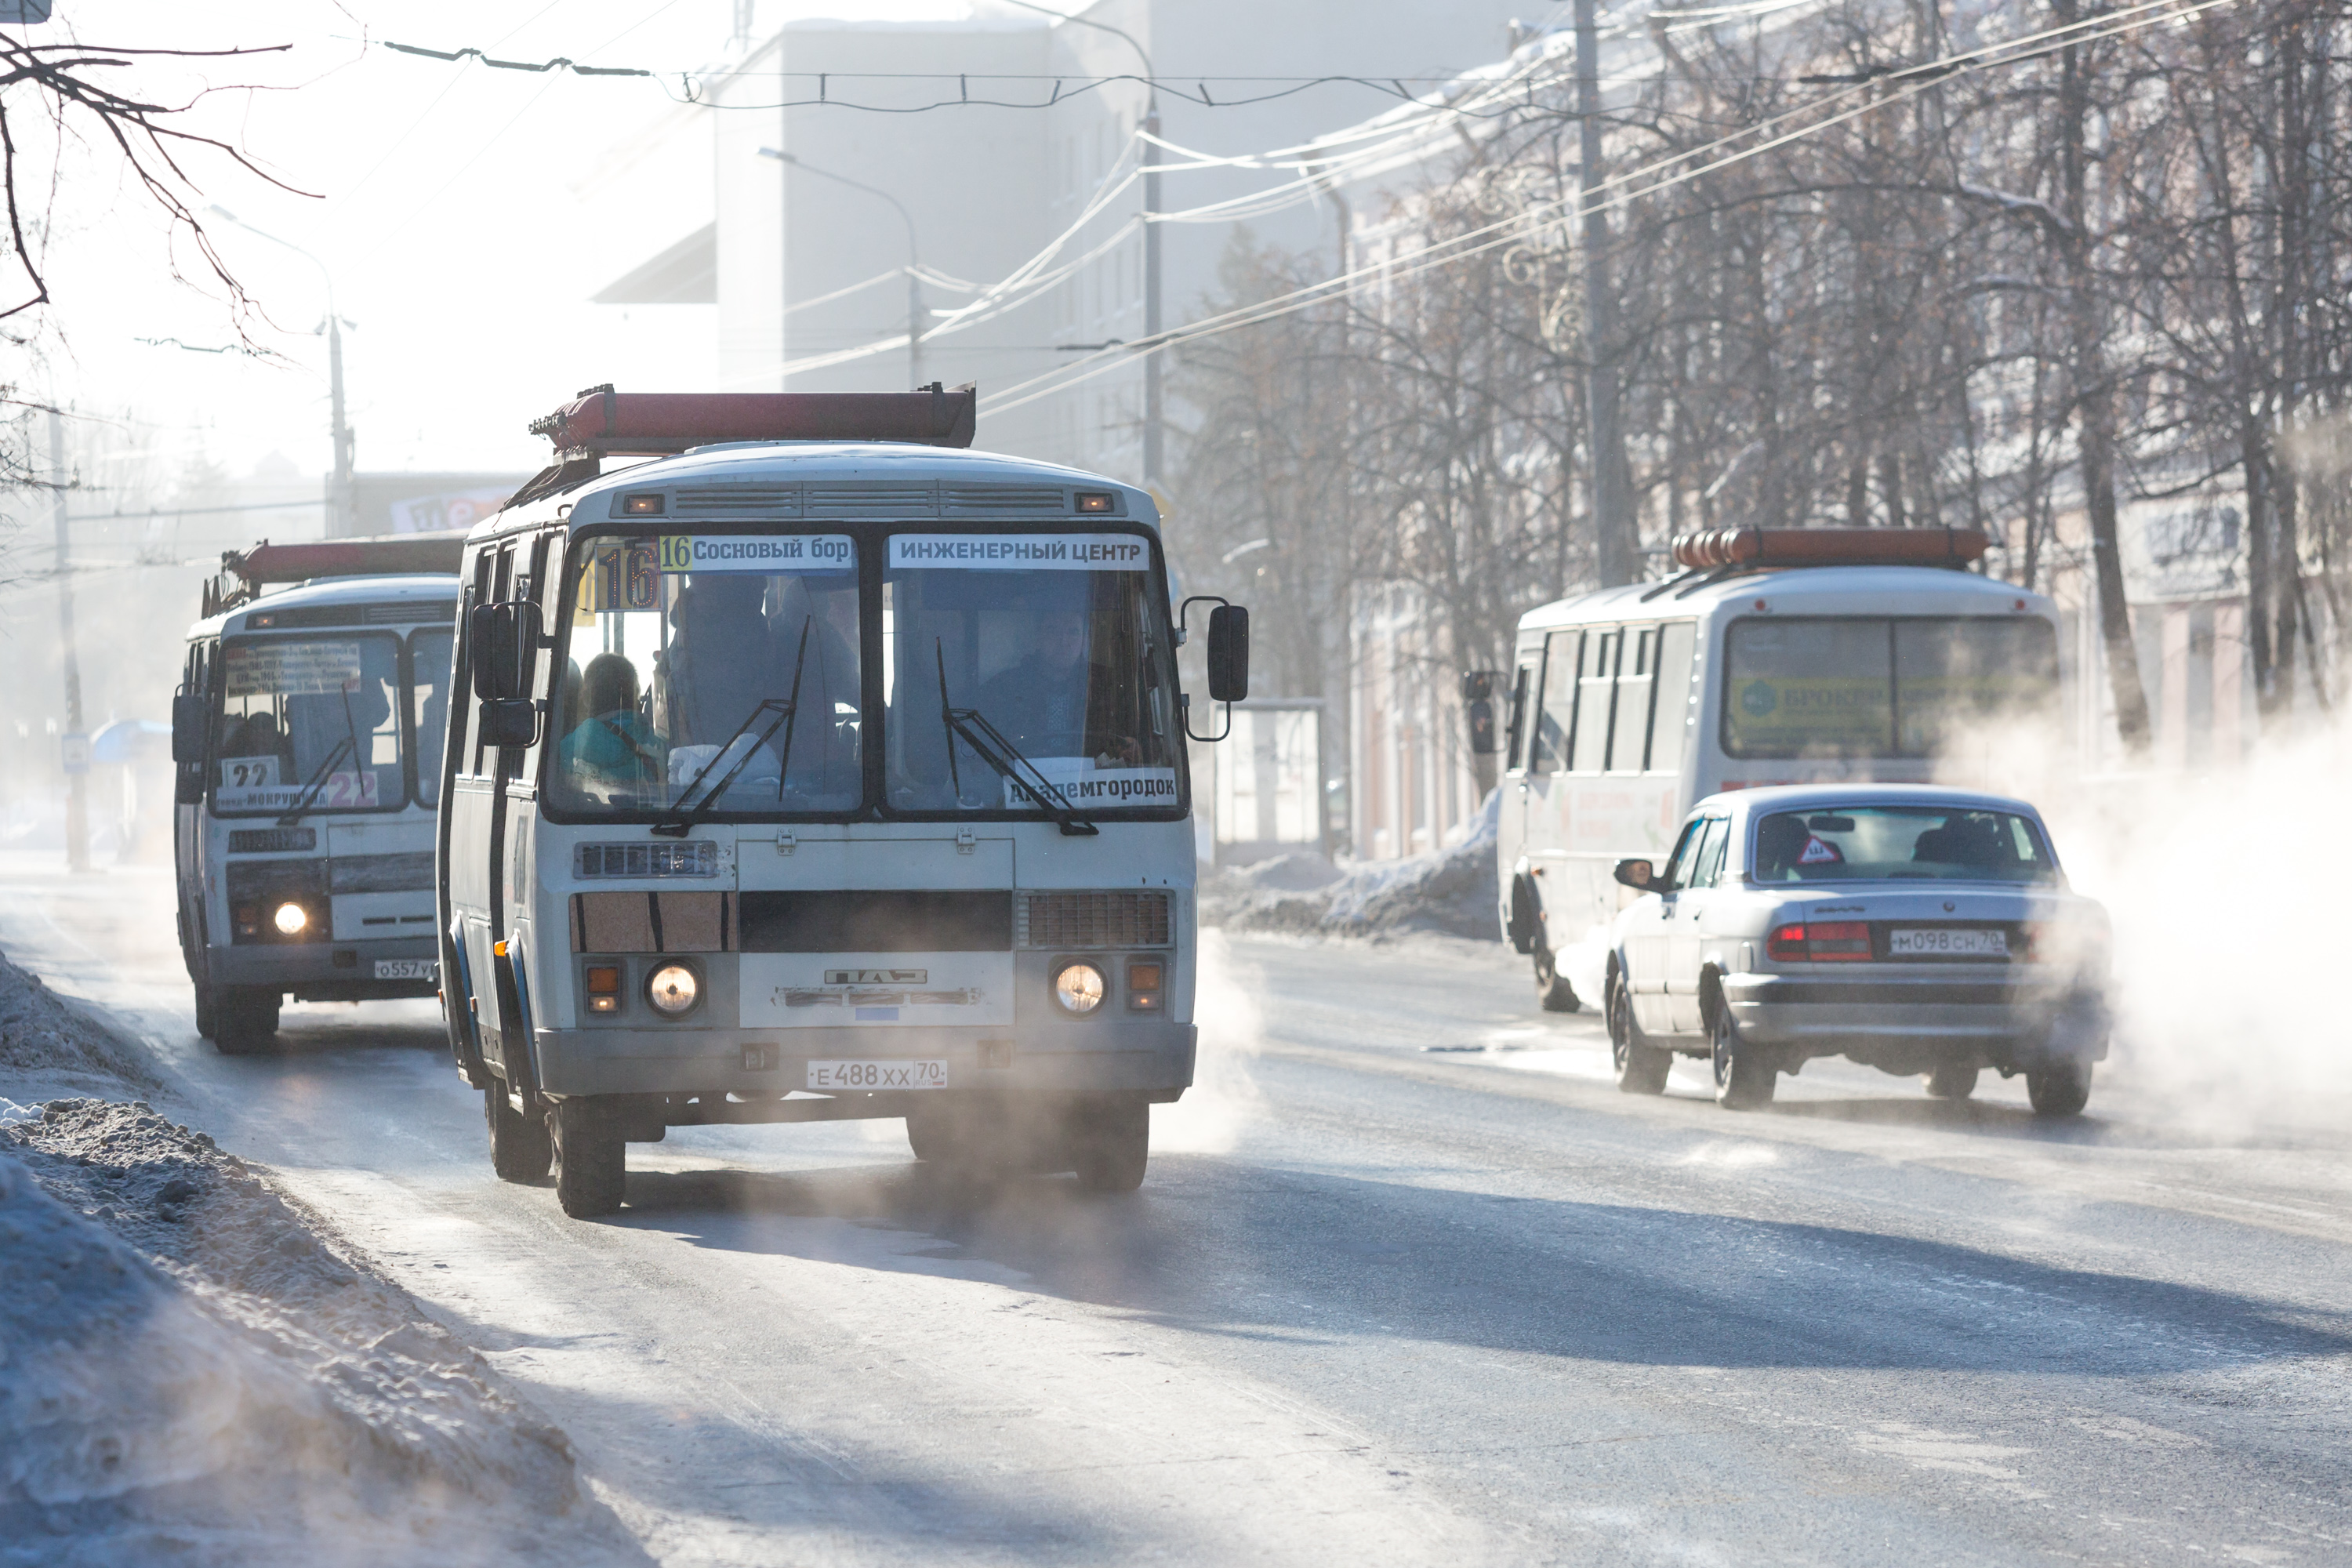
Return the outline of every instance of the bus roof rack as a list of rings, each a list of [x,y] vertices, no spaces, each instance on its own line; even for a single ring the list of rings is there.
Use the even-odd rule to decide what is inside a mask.
[[[598,477],[605,456],[669,456],[699,447],[735,442],[871,441],[969,448],[976,432],[977,384],[949,388],[937,382],[908,393],[619,394],[612,383],[583,389],[570,402],[528,426],[530,433],[550,437],[556,459],[507,500],[508,509],[557,494]]]
[[[530,426],[530,431],[552,440],[559,461],[612,455],[673,455],[699,446],[744,441],[881,441],[967,448],[973,439],[976,422],[976,385],[949,389],[936,383],[908,393],[618,394],[611,384],[585,389],[571,402]]]
[[[1677,536],[1673,542],[1673,560],[1687,571],[1717,569],[1716,575],[1784,567],[1838,565],[1920,565],[1961,569],[1985,555],[1990,542],[1982,531],[1966,528],[1748,528],[1710,530]]]
[[[219,573],[204,580],[201,615],[206,618],[251,602],[266,584],[342,576],[457,574],[460,566],[465,533],[460,531],[325,540],[281,545],[263,541],[247,550],[223,552]]]

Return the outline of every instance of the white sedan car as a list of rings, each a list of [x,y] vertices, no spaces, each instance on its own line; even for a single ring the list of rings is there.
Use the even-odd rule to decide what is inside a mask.
[[[1934,786],[1849,784],[1771,787],[1710,796],[1693,808],[1663,869],[1642,858],[1618,862],[1617,880],[1644,894],[1617,915],[1608,963],[1606,1013],[1621,1087],[1630,1092],[1661,1092],[1675,1053],[1711,1058],[1718,1101],[1737,1109],[1769,1101],[1778,1075],[1817,1057],[1841,1056],[1899,1075],[1926,1075],[1929,1094],[1957,1100],[1971,1093],[1982,1068],[2025,1076],[2034,1110],[2049,1117],[2078,1114],[2087,1101],[2094,1063],[2106,1057],[2108,920],[2102,905],[2070,889],[2039,813],[2022,800]]]

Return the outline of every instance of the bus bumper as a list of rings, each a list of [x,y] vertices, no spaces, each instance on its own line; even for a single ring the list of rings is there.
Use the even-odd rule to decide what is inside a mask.
[[[1138,1092],[1171,1101],[1193,1081],[1197,1026],[1158,1020],[1106,1019],[1085,1027],[1085,1049],[1022,1038],[1019,1030],[797,1029],[786,1031],[597,1028],[586,1030],[537,1029],[533,1035],[541,1088],[556,1095],[644,1094],[777,1096],[806,1089],[810,1060],[944,1061],[947,1090],[984,1089],[1016,1097]]]
[[[291,994],[299,1001],[353,1001],[435,996],[437,989],[438,941],[430,934],[329,943],[261,943],[212,946],[206,951],[207,973],[211,985],[266,988]],[[378,962],[407,967],[420,962],[429,966],[422,976],[379,977]]]

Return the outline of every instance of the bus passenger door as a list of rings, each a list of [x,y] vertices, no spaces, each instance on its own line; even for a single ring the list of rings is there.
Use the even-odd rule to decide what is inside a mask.
[[[1531,869],[1531,884],[1538,907],[1533,942],[1555,950],[1561,937],[1549,927],[1573,922],[1571,889],[1564,886],[1546,888],[1545,880],[1558,881],[1565,868],[1567,778],[1577,702],[1576,668],[1581,632],[1570,630],[1550,632],[1541,647],[1541,663],[1532,680],[1524,778],[1519,783],[1523,823],[1521,843]],[[1532,645],[1521,654],[1522,660],[1535,659],[1538,650]],[[1570,928],[1564,941],[1580,934]]]

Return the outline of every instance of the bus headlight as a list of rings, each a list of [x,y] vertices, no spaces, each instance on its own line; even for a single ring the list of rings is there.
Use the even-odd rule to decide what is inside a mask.
[[[678,963],[667,963],[654,971],[647,982],[647,1001],[656,1012],[666,1017],[681,1017],[694,1011],[699,1001],[699,977],[690,966]]]
[[[307,927],[309,921],[307,912],[299,904],[289,901],[278,906],[273,915],[273,922],[277,930],[284,935],[292,936],[299,934]]]
[[[1092,1014],[1101,1005],[1107,992],[1107,982],[1101,971],[1093,964],[1086,962],[1073,962],[1061,968],[1054,978],[1055,1001],[1068,1014],[1082,1016]]]

